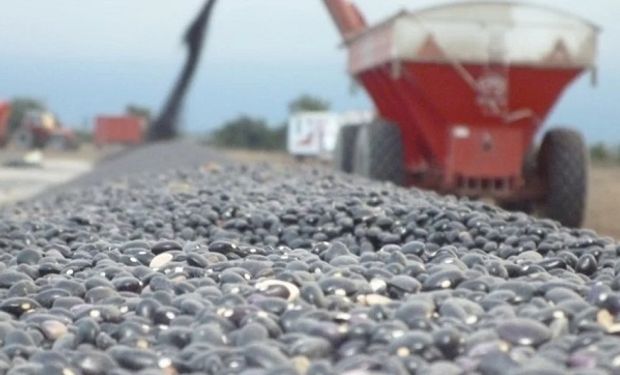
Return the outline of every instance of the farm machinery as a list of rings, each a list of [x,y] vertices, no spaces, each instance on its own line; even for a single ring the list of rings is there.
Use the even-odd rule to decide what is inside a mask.
[[[32,110],[25,113],[19,127],[11,135],[11,143],[18,148],[27,149],[34,149],[49,148],[59,150],[70,150],[78,147],[78,141],[73,131],[62,126],[56,116],[50,112],[42,110]]]
[[[594,74],[598,27],[576,16],[544,7],[508,2],[470,2],[439,6],[413,12],[404,11],[374,26],[369,26],[356,6],[348,0],[324,0],[348,48],[348,72],[363,86],[376,106],[378,117],[367,125],[341,127],[335,159],[340,170],[402,185],[432,189],[443,193],[478,198],[492,198],[505,208],[537,212],[572,227],[578,227],[583,221],[587,191],[588,159],[586,146],[581,134],[569,128],[555,128],[546,132],[540,146],[536,146],[535,137],[555,103],[570,83],[588,69]]]
[[[39,110],[32,110],[25,112],[19,125],[16,129],[11,130],[9,126],[9,121],[11,109],[10,104],[6,103],[0,103],[0,147],[9,145],[21,149],[31,149],[50,148],[60,150],[70,150],[78,147],[78,142],[74,133],[69,129],[63,127],[55,116],[50,112]]]
[[[360,126],[345,126],[340,129],[334,158],[337,169],[406,186],[414,186],[460,196],[493,199],[505,208],[539,213],[571,227],[578,227],[583,221],[587,195],[588,156],[583,137],[572,128],[555,128],[546,132],[539,147],[536,136],[556,102],[572,81],[589,69],[595,78],[595,61],[599,29],[582,18],[550,8],[513,2],[477,1],[432,7],[414,12],[404,11],[374,26],[368,25],[358,8],[349,0],[323,0],[341,34],[348,52],[348,71],[363,86],[376,106],[377,119]],[[189,48],[187,61],[158,120],[151,126],[150,139],[165,139],[174,135],[179,109],[193,76],[216,0],[208,0],[186,33],[185,41]]]
[[[130,146],[140,145],[144,139],[144,134],[146,127],[146,120],[142,117],[130,115],[100,115],[95,120],[94,143],[99,147],[112,144],[118,144]]]

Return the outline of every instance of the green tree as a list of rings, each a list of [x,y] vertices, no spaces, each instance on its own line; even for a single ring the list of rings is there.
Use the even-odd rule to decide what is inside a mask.
[[[609,151],[607,147],[604,143],[600,142],[595,144],[590,148],[590,153],[592,160],[597,161],[606,161],[610,158]]]
[[[287,139],[288,131],[288,127],[287,123],[284,123],[279,126],[278,126],[274,129],[273,130],[273,135],[274,149],[281,150],[285,150],[286,148]]]
[[[126,108],[126,113],[129,115],[138,117],[142,117],[149,124],[152,118],[152,113],[150,109],[144,106],[137,105],[133,104],[129,104]]]
[[[272,129],[264,120],[243,115],[237,118],[227,122],[212,134],[212,141],[215,145],[223,147],[266,150],[274,150],[283,148],[285,138],[282,135],[282,128]]]
[[[88,119],[84,119],[81,125],[77,128],[73,129],[74,133],[80,144],[83,143],[92,143],[93,139],[93,131]]]
[[[292,101],[289,105],[289,109],[290,113],[294,113],[306,111],[328,111],[331,106],[329,102],[321,98],[305,94]]]
[[[21,98],[16,98],[11,101],[11,113],[8,122],[9,132],[12,132],[20,126],[24,117],[27,112],[34,110],[45,110],[45,105],[40,101],[36,99],[23,97]]]

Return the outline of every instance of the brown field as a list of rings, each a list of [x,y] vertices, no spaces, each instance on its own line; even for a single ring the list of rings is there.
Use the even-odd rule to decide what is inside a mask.
[[[588,211],[585,227],[593,229],[602,235],[611,236],[620,240],[620,166],[594,166],[591,171],[590,180],[590,189]]]

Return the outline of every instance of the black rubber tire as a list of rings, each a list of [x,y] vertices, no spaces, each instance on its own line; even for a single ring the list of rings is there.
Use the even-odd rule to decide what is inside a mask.
[[[557,221],[566,227],[577,228],[583,223],[585,213],[587,196],[588,174],[589,158],[586,144],[581,134],[576,131],[565,128],[557,128],[549,131],[545,136],[541,145],[538,157],[539,172],[546,188],[545,197],[540,208],[542,215]]]
[[[341,127],[338,134],[336,146],[334,152],[333,163],[336,170],[348,173],[353,173],[353,162],[356,140],[359,129],[364,125],[346,125]]]
[[[353,169],[354,173],[376,180],[383,181],[388,181],[401,186],[404,182],[405,173],[403,149],[400,129],[396,125],[380,120],[378,120],[360,128],[357,137],[355,148],[355,156],[353,162]]]

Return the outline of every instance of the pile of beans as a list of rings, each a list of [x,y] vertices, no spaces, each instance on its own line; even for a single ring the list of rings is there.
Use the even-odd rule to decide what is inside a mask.
[[[284,171],[264,166],[209,166],[141,175],[100,183],[4,209],[0,214],[0,373],[68,375],[175,374],[464,374],[595,374],[620,373],[620,246],[609,238],[601,238],[591,231],[566,229],[553,222],[507,212],[479,202],[456,199],[308,168]]]

